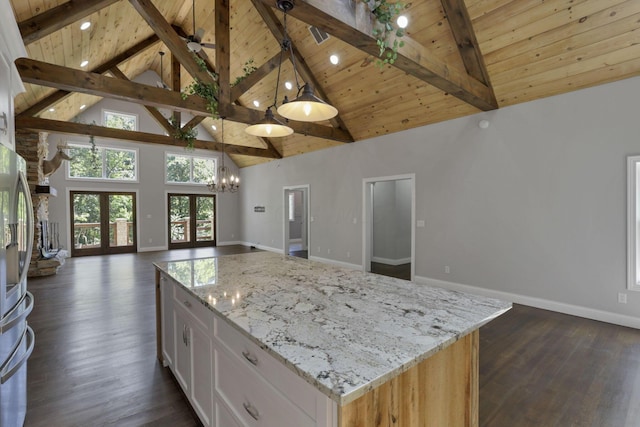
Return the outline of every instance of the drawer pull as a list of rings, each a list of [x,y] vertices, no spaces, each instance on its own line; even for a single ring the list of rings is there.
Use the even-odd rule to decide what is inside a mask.
[[[258,364],[258,358],[247,351],[243,351],[242,354],[246,360],[252,364],[252,365],[257,366]]]
[[[186,299],[183,303],[186,307],[191,308],[192,304],[188,301]]]
[[[257,409],[252,405],[249,403],[243,403],[243,406],[248,414],[255,420],[257,421],[259,418],[259,413]]]

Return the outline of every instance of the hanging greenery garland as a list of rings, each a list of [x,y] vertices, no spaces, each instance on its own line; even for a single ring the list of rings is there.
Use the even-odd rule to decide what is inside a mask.
[[[393,64],[397,58],[398,49],[404,46],[404,42],[398,39],[405,35],[404,29],[395,27],[395,20],[406,7],[404,3],[398,1],[391,3],[386,0],[360,0],[367,5],[374,17],[377,24],[373,29],[373,34],[376,38],[379,51],[379,58],[376,62],[376,66],[382,67],[386,64]],[[390,40],[393,36],[393,41]]]

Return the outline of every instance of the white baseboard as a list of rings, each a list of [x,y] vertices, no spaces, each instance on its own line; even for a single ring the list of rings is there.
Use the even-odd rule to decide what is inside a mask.
[[[224,246],[237,245],[241,245],[250,246],[245,243],[240,241],[226,241],[224,242],[216,242],[216,246]]]
[[[159,246],[157,247],[142,247],[138,248],[138,252],[147,252],[164,251],[168,250],[168,247],[166,246]]]
[[[636,317],[580,306],[558,302],[540,298],[521,295],[507,292],[488,289],[425,277],[415,276],[415,282],[427,285],[465,292],[508,301],[537,308],[549,310],[576,316],[633,328],[640,329],[640,317]]]
[[[284,254],[284,250],[281,248],[276,248],[263,245],[258,243],[248,242],[239,242],[236,244],[246,245],[244,246],[254,247],[258,249],[264,250],[281,254]]]
[[[391,259],[387,258],[377,257],[373,256],[371,260],[373,262],[380,263],[388,265],[396,266],[404,264],[411,263],[411,257],[404,258],[398,259]]]
[[[309,260],[320,262],[337,266],[352,269],[358,270],[362,270],[362,266],[358,264],[347,263],[345,262],[330,259],[313,256],[309,256]]]

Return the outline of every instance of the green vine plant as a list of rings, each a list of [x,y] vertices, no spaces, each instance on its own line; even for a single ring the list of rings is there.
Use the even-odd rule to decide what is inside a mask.
[[[174,115],[169,118],[169,123],[174,130],[172,136],[176,139],[186,142],[186,149],[193,150],[198,133],[198,130],[194,127],[182,127],[180,123]]]
[[[211,113],[213,118],[218,118],[218,99],[217,99],[219,91],[218,80],[218,75],[210,70],[208,68],[205,61],[194,53],[194,58],[200,69],[207,72],[211,76],[213,83],[205,83],[196,78],[183,90],[182,95],[183,99],[185,99],[190,95],[196,95],[204,98],[207,102],[207,110]],[[243,65],[243,75],[236,78],[234,82],[230,86],[234,86],[243,80],[249,75],[257,69],[253,64],[253,59],[251,58]]]
[[[379,57],[376,61],[376,66],[381,68],[386,64],[393,64],[397,58],[398,54],[398,49],[404,46],[404,41],[397,40],[405,35],[404,29],[395,27],[395,18],[407,7],[404,3],[400,2],[391,3],[386,0],[360,0],[368,6],[378,25],[372,32],[376,40],[379,51]],[[395,36],[393,42],[389,42],[391,36]]]

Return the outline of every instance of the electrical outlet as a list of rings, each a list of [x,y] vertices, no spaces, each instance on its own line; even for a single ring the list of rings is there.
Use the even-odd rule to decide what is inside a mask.
[[[625,293],[618,293],[618,302],[622,304],[626,304],[627,302],[627,294]]]
[[[331,249],[329,247],[327,250],[327,254],[330,254],[331,253]]]
[[[348,259],[349,257],[350,259],[351,253],[350,255],[350,251],[347,251],[346,255]]]
[[[148,243],[153,243],[153,239],[151,238],[149,238],[148,241]]]
[[[450,268],[449,266],[445,266],[444,269],[444,270],[446,274],[450,274]]]
[[[317,249],[318,254],[321,250],[321,248],[319,245],[317,248]]]

